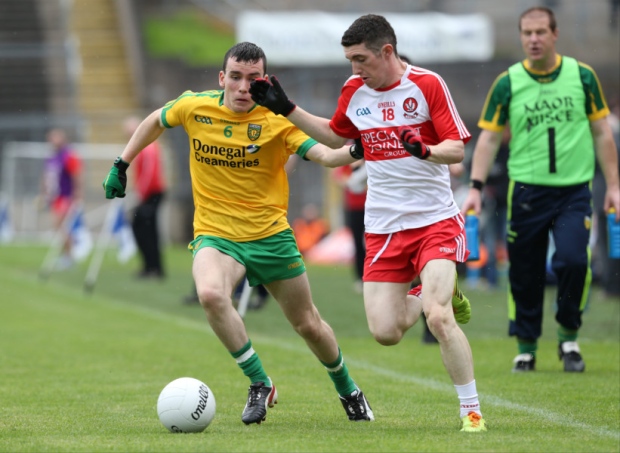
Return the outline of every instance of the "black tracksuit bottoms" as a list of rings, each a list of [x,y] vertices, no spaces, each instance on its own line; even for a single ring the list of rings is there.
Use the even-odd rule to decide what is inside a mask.
[[[557,279],[556,320],[565,329],[575,331],[581,327],[582,313],[589,295],[591,276],[589,243],[592,213],[590,183],[564,187],[537,186],[511,181],[508,199],[508,230],[507,245],[510,264],[509,277],[509,334],[525,341],[535,341],[541,336],[546,275],[547,255],[550,233],[556,246],[551,261],[551,268]]]

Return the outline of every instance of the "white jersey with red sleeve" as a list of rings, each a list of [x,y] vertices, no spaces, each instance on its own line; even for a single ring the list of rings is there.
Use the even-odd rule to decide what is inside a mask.
[[[418,67],[408,66],[402,78],[392,86],[381,89],[372,89],[365,85],[359,76],[351,76],[342,89],[337,108],[330,122],[330,126],[335,133],[343,137],[356,138],[361,135],[368,174],[368,189],[365,216],[365,230],[370,233],[383,234],[427,226],[457,215],[460,211],[454,199],[450,186],[450,177],[448,165],[429,162],[412,156],[403,148],[398,135],[398,127],[409,124],[419,130],[425,144],[434,145],[447,139],[469,141],[471,135],[459,115],[446,84],[438,74]]]

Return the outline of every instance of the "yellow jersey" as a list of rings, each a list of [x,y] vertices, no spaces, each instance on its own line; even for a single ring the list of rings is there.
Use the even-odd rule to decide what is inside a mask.
[[[289,194],[288,178],[284,166],[291,155],[296,153],[303,157],[309,149],[317,143],[283,117],[274,114],[266,108],[256,105],[249,112],[235,113],[223,104],[223,89],[201,92],[186,91],[175,100],[168,102],[161,111],[161,123],[168,129],[182,124],[189,138],[189,165],[195,210],[193,225],[195,238],[201,235],[211,235],[238,242],[252,241],[268,237],[290,228],[287,218]]]

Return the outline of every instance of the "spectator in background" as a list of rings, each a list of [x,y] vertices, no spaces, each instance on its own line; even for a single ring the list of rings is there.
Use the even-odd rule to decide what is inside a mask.
[[[158,217],[166,189],[160,145],[155,141],[143,149],[137,156],[132,165],[135,183],[134,188],[137,194],[139,202],[135,209],[132,221],[132,227],[142,262],[142,269],[137,273],[138,278],[147,279],[151,278],[158,279],[164,278],[165,274],[163,266],[159,221]],[[134,134],[141,121],[139,117],[130,117],[125,120],[124,126],[128,139]]]
[[[353,239],[354,251],[354,291],[361,294],[363,290],[363,275],[365,255],[364,230],[364,216],[367,187],[367,176],[365,164],[362,159],[352,164],[336,168],[332,174],[336,182],[343,190],[345,226],[350,230]]]
[[[603,203],[603,209],[615,208],[620,219],[620,188],[617,151],[607,118],[609,111],[597,75],[590,67],[575,59],[557,54],[556,43],[559,33],[554,13],[549,8],[535,7],[525,11],[519,18],[518,28],[525,59],[511,66],[497,77],[488,94],[478,125],[482,130],[478,138],[472,159],[471,188],[461,210],[481,211],[481,193],[492,162],[500,146],[504,129],[509,118],[511,132],[510,151],[507,165],[510,179],[509,198],[508,252],[510,262],[509,335],[517,337],[518,354],[513,361],[513,372],[530,372],[535,370],[538,340],[542,333],[546,276],[546,259],[551,231],[556,248],[552,258],[552,267],[557,280],[556,311],[558,351],[566,372],[584,372],[585,366],[577,340],[583,313],[590,289],[591,278],[589,244],[592,212],[590,184],[594,175],[595,155],[601,165],[607,185]]]
[[[593,256],[593,270],[596,276],[600,281],[603,290],[606,297],[615,298],[620,298],[620,260],[610,258],[608,248],[607,213],[604,208],[604,200],[606,189],[604,174],[599,165],[597,165],[595,171],[592,187],[594,212],[596,217],[597,235]],[[617,153],[618,153],[619,171],[620,173],[620,101],[616,101],[611,107],[610,115],[607,118],[615,139]]]
[[[58,127],[49,131],[47,135],[47,142],[53,147],[53,154],[45,161],[44,174],[41,181],[41,203],[50,209],[53,217],[53,226],[59,233],[64,235],[63,240],[62,252],[56,264],[56,269],[61,270],[68,268],[73,264],[71,249],[72,245],[70,232],[65,223],[66,217],[82,199],[82,161],[69,144],[66,132]],[[61,231],[64,227],[66,231]]]
[[[313,203],[307,203],[302,209],[301,216],[293,221],[292,228],[294,232],[298,247],[302,255],[306,253],[326,236],[329,232],[329,228],[328,224],[320,215],[319,209],[317,205]]]

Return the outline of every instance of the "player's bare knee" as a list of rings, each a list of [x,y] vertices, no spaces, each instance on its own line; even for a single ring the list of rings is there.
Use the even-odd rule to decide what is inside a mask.
[[[201,305],[205,310],[210,311],[219,309],[226,303],[230,300],[221,290],[211,287],[206,287],[197,289],[197,294]]]
[[[440,342],[443,340],[448,338],[450,330],[454,321],[445,311],[437,310],[426,315],[426,322],[429,329],[433,334]]]
[[[376,341],[380,344],[385,346],[389,346],[398,344],[401,340],[404,332],[396,328],[390,328],[372,327],[371,325],[370,329],[371,333]]]
[[[320,321],[318,322],[313,318],[307,318],[293,324],[292,325],[295,331],[303,338],[308,342],[312,343],[316,343],[321,339],[323,331],[322,326]]]

